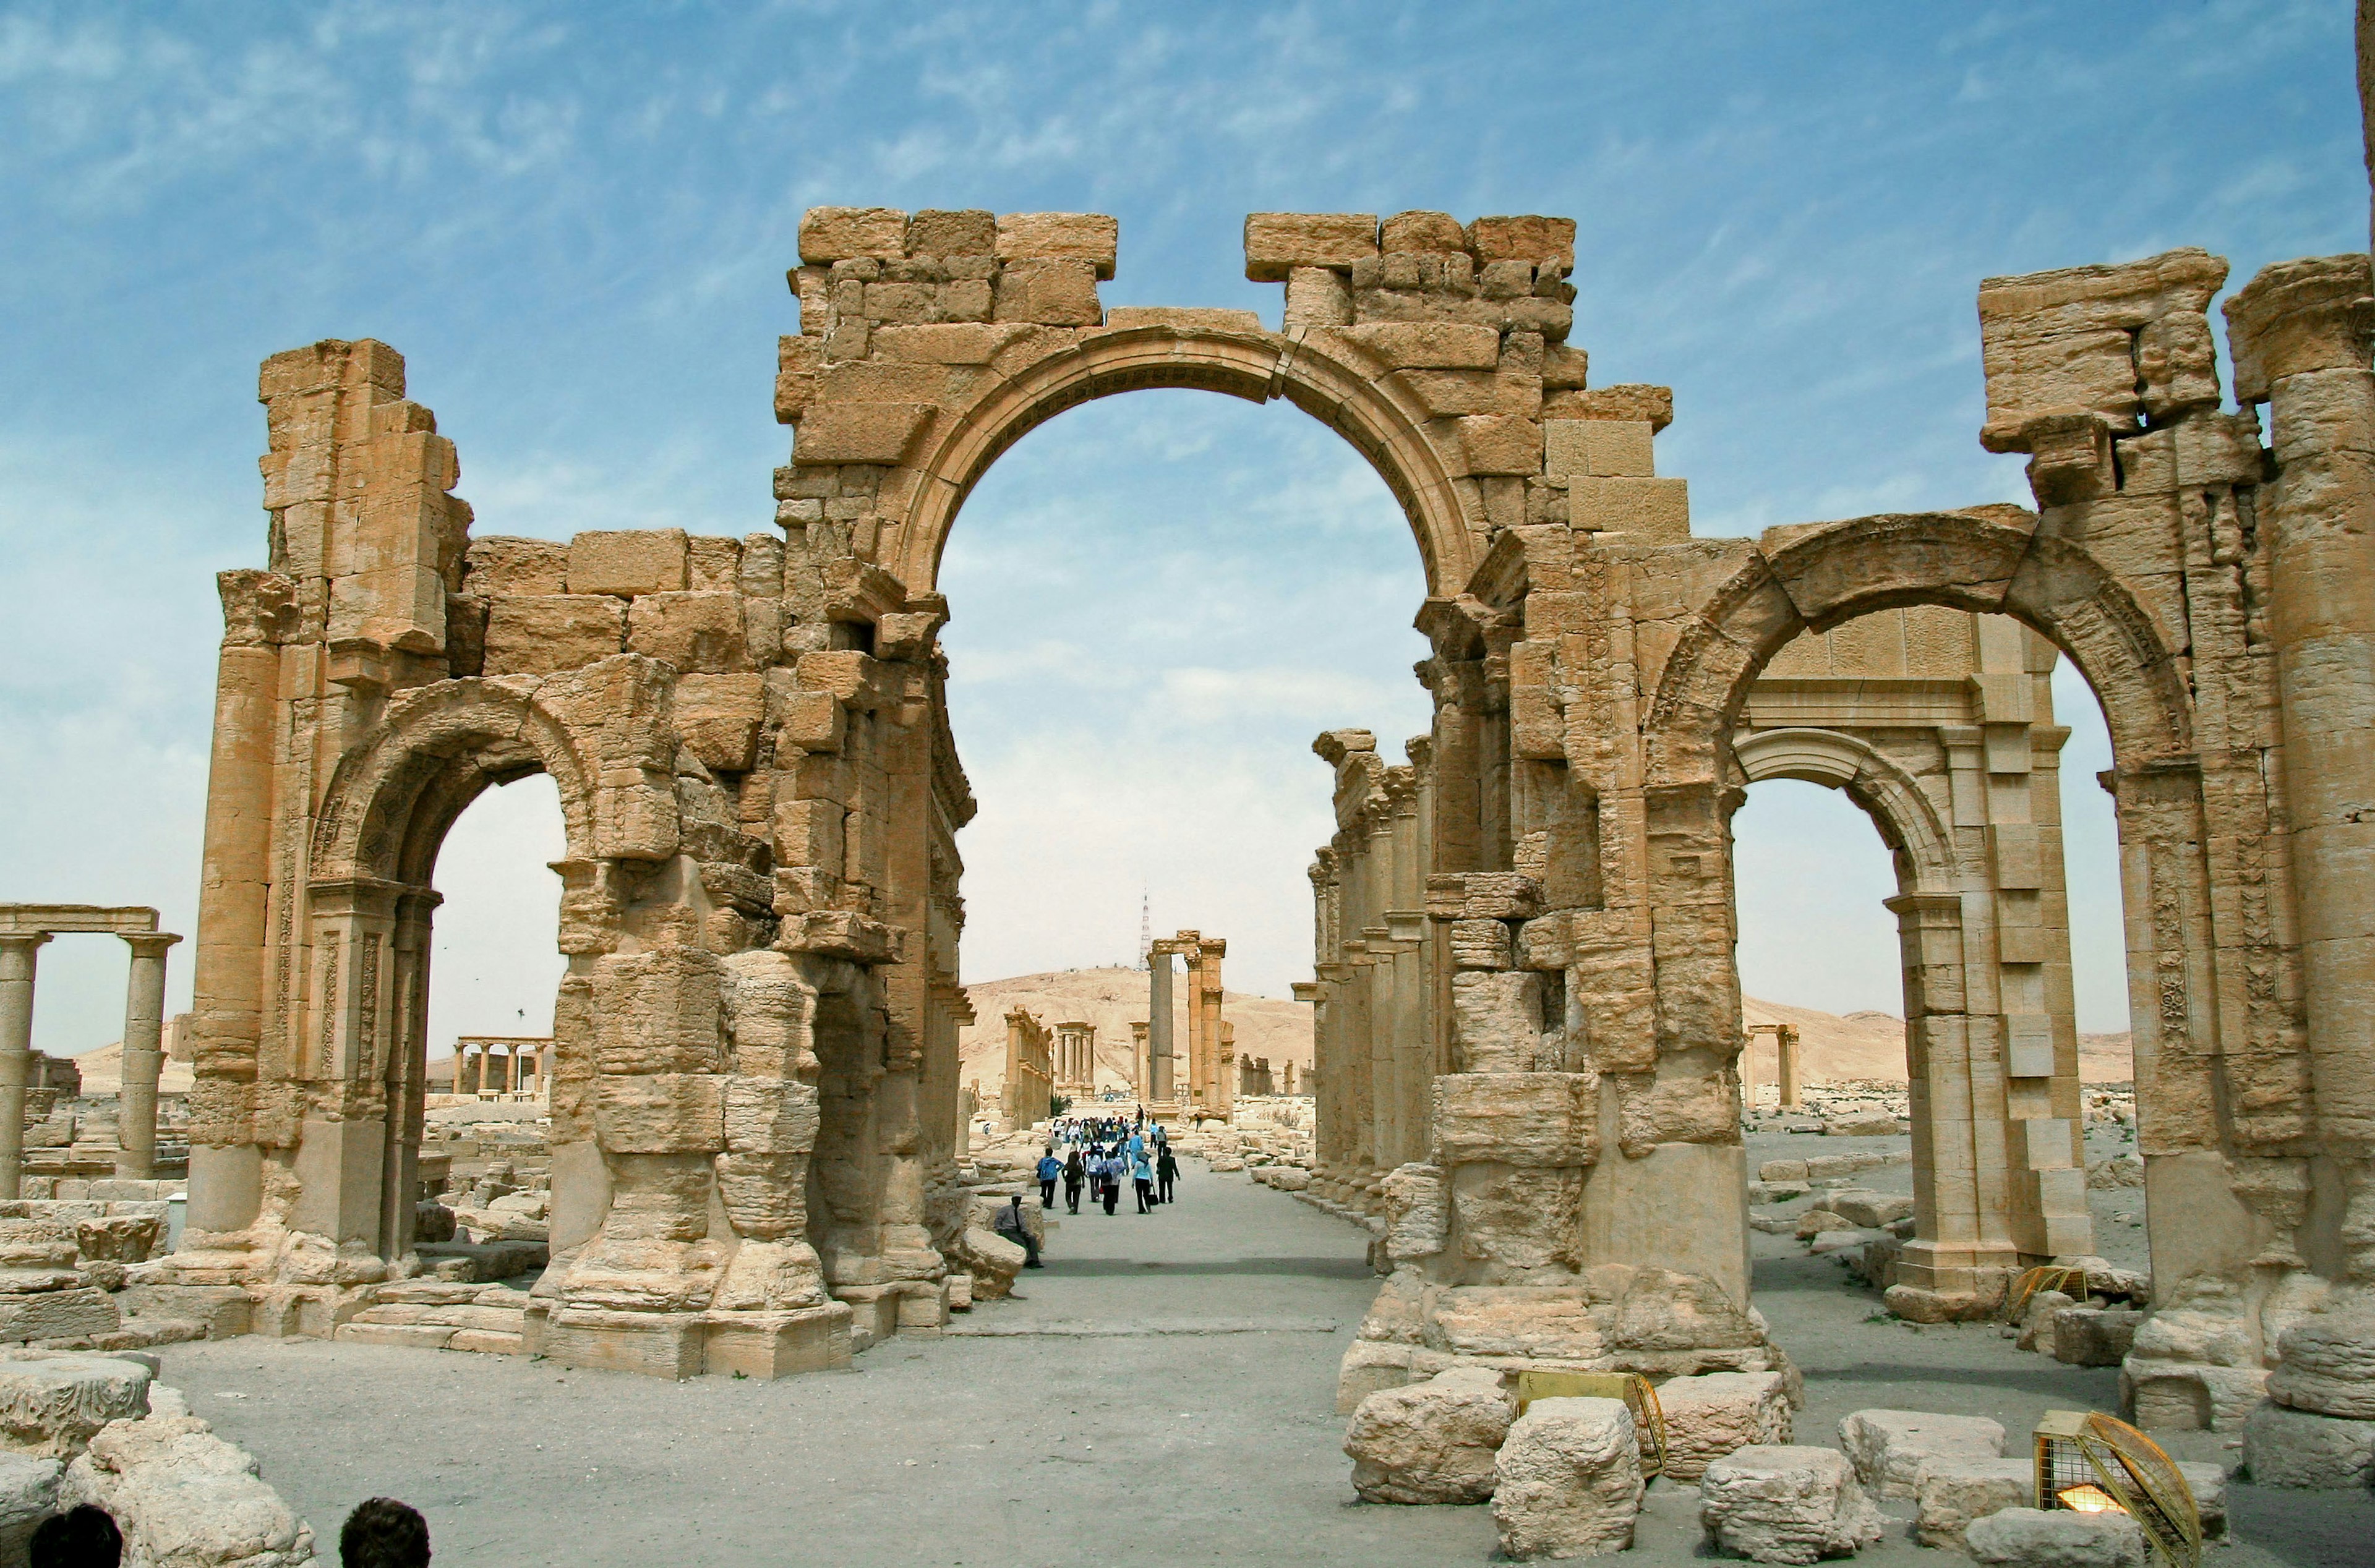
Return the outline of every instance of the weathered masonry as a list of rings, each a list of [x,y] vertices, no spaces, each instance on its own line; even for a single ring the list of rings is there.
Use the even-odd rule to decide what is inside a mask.
[[[1966,1315],[2001,1299],[2003,1278],[2033,1262],[2094,1251],[2086,1196],[2075,1024],[2060,828],[2059,753],[2067,731],[2051,721],[2052,644],[2008,618],[1922,606],[1878,611],[1789,643],[1750,687],[1731,731],[1732,796],[1755,780],[1786,776],[1844,790],[1870,814],[1892,853],[1909,1018],[1918,1232],[1900,1262],[1898,1309],[1927,1317]],[[1366,731],[1331,731],[1316,747],[1333,768],[1339,831],[1312,867],[1317,917],[1317,1054],[1321,1138],[1314,1186],[1322,1196],[1382,1213],[1395,1171],[1428,1168],[1434,1077],[1496,1059],[1538,1064],[1562,1021],[1544,1008],[1564,982],[1515,962],[1506,917],[1467,912],[1479,883],[1430,882],[1417,850],[1438,791],[1432,737],[1412,741],[1407,765],[1388,767]],[[1558,874],[1539,861],[1509,890],[1511,916],[1537,912]]]
[[[454,453],[384,345],[324,342],[266,364],[267,564],[229,573],[197,958],[191,1223],[174,1267],[186,1283],[243,1286],[266,1328],[320,1333],[410,1267],[433,858],[445,828],[484,786],[541,771],[557,781],[568,833],[551,1090],[555,1254],[528,1319],[530,1347],[566,1362],[775,1373],[845,1357],[853,1314],[881,1332],[938,1322],[956,1226],[958,831],[973,811],[942,702],[936,565],[965,494],[1034,425],[1089,398],[1153,385],[1293,401],[1363,451],[1408,514],[1427,581],[1428,779],[1386,900],[1360,911],[1362,941],[1448,943],[1448,961],[1370,985],[1422,998],[1434,973],[1495,998],[1484,1033],[1438,996],[1431,1074],[1396,1077],[1398,1144],[1372,1151],[1400,1264],[1360,1341],[1368,1378],[1458,1357],[1691,1370],[1774,1362],[1747,1298],[1728,815],[1745,779],[1781,758],[1754,694],[1801,637],[1915,605],[2015,620],[2074,661],[2103,701],[2113,737],[2160,1334],[2147,1325],[2131,1365],[2141,1406],[2203,1410],[2263,1374],[2283,1329],[2375,1267],[2375,1054],[2363,981],[2375,959],[2375,577],[2367,562],[2369,289],[2363,255],[2274,266],[2227,306],[2240,408],[2223,407],[2204,308],[2226,269],[2200,252],[1989,283],[1981,299],[1991,448],[2027,453],[2039,511],[2001,506],[1779,528],[1756,540],[1693,538],[1684,482],[1654,472],[1660,389],[1592,386],[1568,332],[1573,224],[1546,218],[1260,214],[1245,227],[1248,275],[1285,285],[1284,312],[1101,308],[1117,252],[1109,218],[829,208],[808,215],[775,411],[797,430],[773,527],[734,540],[646,530],[549,542],[471,536]],[[1941,819],[1943,867],[1994,879],[1913,889],[1926,1084],[1999,1098],[1932,1109],[1938,1127],[2015,1126],[2042,1152],[2067,1114],[2022,1017],[2052,1011],[2046,898],[2003,874],[2026,854],[2003,763],[2033,643],[2002,666],[1980,641],[1977,753],[1944,766],[1986,784],[1988,808]],[[2060,1244],[2050,1227],[1948,1234],[1940,1207],[1944,1274]]]

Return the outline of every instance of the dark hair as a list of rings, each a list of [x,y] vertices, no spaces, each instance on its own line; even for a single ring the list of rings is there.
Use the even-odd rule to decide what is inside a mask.
[[[376,1496],[358,1504],[344,1523],[339,1539],[340,1562],[344,1568],[425,1568],[431,1562],[431,1540],[425,1520],[419,1511],[396,1500]]]
[[[29,1560],[33,1568],[116,1568],[122,1560],[123,1541],[120,1530],[112,1516],[97,1505],[85,1503],[41,1522],[29,1541]]]

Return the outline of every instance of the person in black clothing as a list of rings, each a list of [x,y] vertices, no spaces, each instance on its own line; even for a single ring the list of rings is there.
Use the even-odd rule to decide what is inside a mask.
[[[1166,1204],[1174,1202],[1174,1185],[1178,1170],[1177,1162],[1166,1141],[1160,1145],[1159,1154],[1155,1163],[1158,1201]]]
[[[392,1498],[375,1497],[358,1504],[346,1520],[338,1538],[341,1568],[428,1568],[431,1559],[431,1540],[425,1519],[419,1511]]]
[[[1069,1152],[1063,1170],[1064,1191],[1069,1214],[1076,1216],[1079,1212],[1081,1193],[1086,1175],[1084,1161],[1077,1144]]]

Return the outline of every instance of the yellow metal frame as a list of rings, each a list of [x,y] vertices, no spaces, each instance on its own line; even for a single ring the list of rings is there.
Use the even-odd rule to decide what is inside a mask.
[[[2042,1511],[2065,1507],[2059,1496],[2069,1485],[2067,1477],[2056,1479],[2058,1447],[2074,1448],[2100,1488],[2142,1527],[2156,1562],[2167,1568],[2199,1568],[2203,1541],[2198,1505],[2184,1477],[2162,1449],[2141,1431],[2114,1418],[2094,1412],[2059,1410],[2048,1412],[2034,1430],[2036,1506]]]

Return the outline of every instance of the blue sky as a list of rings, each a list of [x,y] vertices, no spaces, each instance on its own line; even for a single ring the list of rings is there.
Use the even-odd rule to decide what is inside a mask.
[[[382,336],[408,357],[413,394],[437,409],[484,533],[670,525],[738,535],[769,526],[774,337],[797,323],[783,280],[801,210],[819,203],[1110,211],[1121,218],[1120,267],[1105,301],[1278,308],[1277,288],[1243,281],[1238,227],[1252,209],[1565,213],[1578,219],[1577,332],[1598,380],[1672,383],[1679,411],[1660,469],[1689,477],[1699,532],[2020,496],[2018,463],[1979,451],[1978,278],[2199,243],[2231,258],[2238,285],[2266,262],[2368,242],[2345,4],[1404,6],[1343,5],[1,6],[0,532],[14,589],[0,641],[0,896],[157,902],[182,931],[193,922],[219,568],[261,561],[254,362],[316,336]],[[967,839],[974,977],[1119,957],[1148,888],[1159,923],[1229,933],[1235,979],[1275,993],[1308,964],[1303,864],[1325,829],[1324,772],[1304,749],[1320,726],[1367,723],[1390,743],[1418,728],[1415,553],[1382,488],[1348,451],[1290,409],[1165,393],[1068,413],[1009,454],[969,504],[948,560],[956,722],[985,809]],[[1879,846],[1843,800],[1766,785],[1741,818],[1744,971],[1759,995],[1831,1008],[1898,1006]],[[437,1030],[538,1023],[549,1000],[549,806],[523,784],[476,808],[445,855]],[[2073,743],[2081,995],[2088,1028],[2121,1024],[2115,889],[2085,728]],[[38,1043],[73,1050],[115,1039],[122,958],[87,938],[47,949]]]

